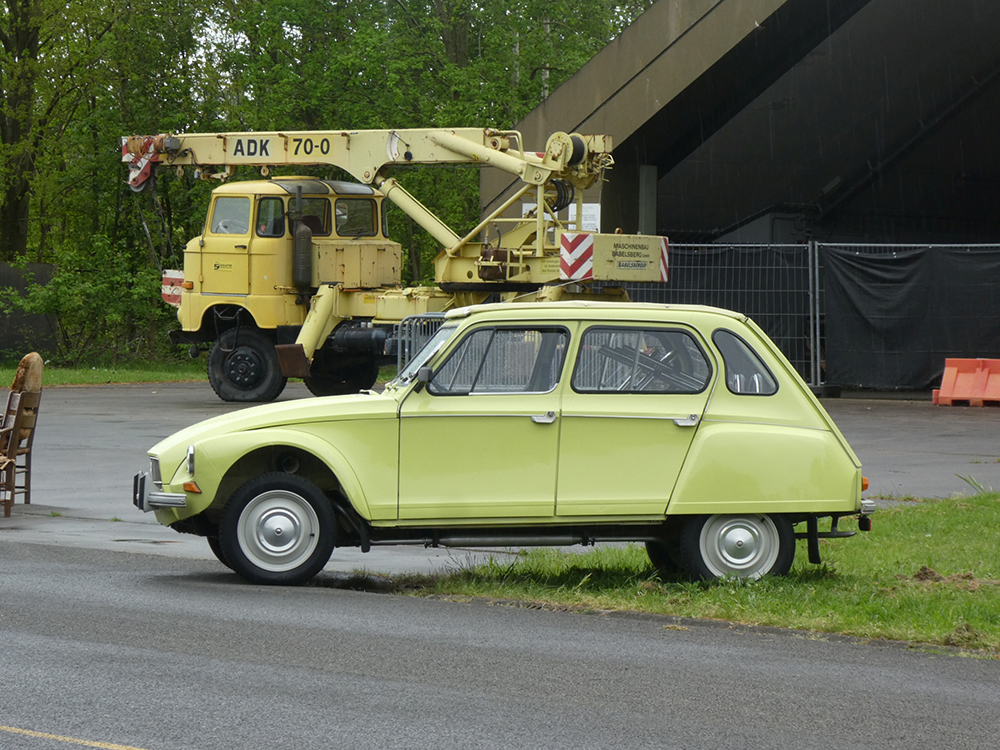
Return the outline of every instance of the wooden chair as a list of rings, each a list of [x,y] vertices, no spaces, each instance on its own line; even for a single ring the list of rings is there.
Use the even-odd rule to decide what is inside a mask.
[[[21,446],[21,436],[20,427],[23,413],[21,407],[22,393],[12,391],[8,395],[2,423],[0,427],[0,499],[4,506],[4,517],[10,517],[16,489],[17,464],[18,452]]]
[[[26,391],[21,393],[20,408],[22,413],[20,425],[21,442],[17,452],[15,468],[15,495],[23,495],[23,504],[30,504],[31,454],[41,395],[41,391]]]

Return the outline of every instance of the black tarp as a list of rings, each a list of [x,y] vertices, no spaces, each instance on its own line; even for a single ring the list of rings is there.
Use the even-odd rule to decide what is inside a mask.
[[[925,389],[939,385],[946,357],[1000,358],[1000,249],[936,247],[902,249],[884,253],[863,253],[856,249],[821,246],[820,254],[825,290],[826,383],[884,389]]]

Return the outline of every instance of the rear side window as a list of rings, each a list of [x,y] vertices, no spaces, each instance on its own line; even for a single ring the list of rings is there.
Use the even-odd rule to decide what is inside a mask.
[[[562,369],[568,336],[564,329],[515,328],[491,329],[477,330],[465,337],[457,349],[435,374],[428,387],[431,393],[437,395],[460,395],[494,393],[543,393],[552,390],[558,382]]]
[[[705,389],[711,376],[711,368],[704,354],[692,336],[684,331],[673,329],[609,328],[596,327],[587,330],[582,339],[572,381],[573,389],[579,392],[666,393],[697,393]]]
[[[736,395],[772,395],[778,391],[777,382],[757,353],[741,338],[732,332],[724,329],[717,329],[713,335],[713,340],[723,357],[727,388]]]

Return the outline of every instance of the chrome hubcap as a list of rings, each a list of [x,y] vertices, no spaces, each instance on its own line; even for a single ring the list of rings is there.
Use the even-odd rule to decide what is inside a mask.
[[[239,520],[238,532],[240,548],[252,564],[264,570],[278,572],[290,570],[306,562],[318,546],[319,520],[314,508],[302,496],[287,490],[272,490],[258,495],[244,508]]]
[[[700,541],[700,546],[703,560],[714,575],[758,578],[770,571],[777,559],[780,545],[779,535],[773,522],[768,516],[741,516],[717,515],[709,518],[703,526]]]

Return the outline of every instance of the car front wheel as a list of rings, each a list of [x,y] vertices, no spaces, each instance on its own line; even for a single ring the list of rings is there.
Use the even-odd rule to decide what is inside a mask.
[[[233,494],[224,509],[218,535],[225,560],[235,572],[253,583],[292,585],[303,583],[313,577],[325,566],[334,548],[336,521],[332,506],[320,489],[303,477],[281,473],[269,473],[248,481]]]
[[[748,514],[744,515],[718,515],[693,517],[683,525],[680,537],[680,552],[694,578],[708,580],[727,576],[757,578],[767,575],[785,575],[791,568],[795,550],[795,538],[792,524],[782,515]]]

